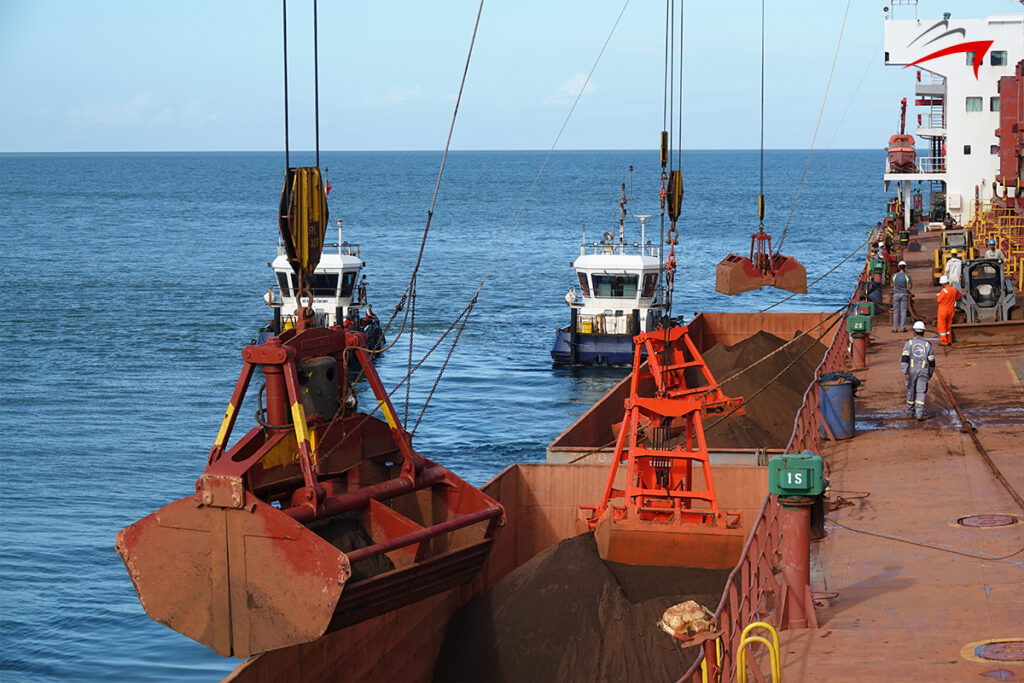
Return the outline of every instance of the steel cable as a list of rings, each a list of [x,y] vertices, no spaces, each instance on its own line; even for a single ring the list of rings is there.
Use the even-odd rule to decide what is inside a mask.
[[[819,282],[833,272],[840,266],[859,252],[861,248],[867,244],[871,239],[870,237],[857,246],[856,249],[830,269],[806,286],[808,289]],[[759,311],[760,312],[765,312],[795,297],[799,293],[794,293]]]
[[[776,255],[781,254],[781,249],[787,234],[806,176],[827,100],[846,24],[850,6],[852,0],[848,0],[832,64],[818,117],[807,158],[790,212],[779,240],[777,244]]]

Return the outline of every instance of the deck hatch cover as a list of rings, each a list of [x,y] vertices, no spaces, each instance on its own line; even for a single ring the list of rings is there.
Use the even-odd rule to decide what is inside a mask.
[[[1004,514],[979,514],[962,517],[957,520],[958,524],[967,527],[984,528],[1010,526],[1020,521],[1012,515]]]

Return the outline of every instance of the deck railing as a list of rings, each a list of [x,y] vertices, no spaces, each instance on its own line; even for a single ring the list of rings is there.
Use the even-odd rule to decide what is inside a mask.
[[[602,254],[635,255],[647,256],[655,258],[659,258],[659,245],[649,240],[644,244],[637,242],[599,241],[589,243],[583,242],[580,247],[580,255],[598,255]]]
[[[778,504],[773,496],[767,495],[748,538],[739,561],[728,577],[715,617],[720,630],[717,669],[721,671],[721,681],[736,681],[736,663],[742,630],[747,624],[764,619],[767,613],[775,607],[774,601],[780,593],[780,581],[776,576],[775,558],[782,536],[778,516]],[[794,428],[785,452],[792,453],[807,450],[820,453],[822,441],[817,385],[822,374],[846,369],[850,338],[843,320],[815,373],[814,379],[805,391],[802,404],[794,421]],[[706,680],[702,667],[704,656],[703,652],[679,681],[701,683]],[[856,305],[861,289],[868,276],[863,270],[848,303],[848,312]],[[748,656],[747,663],[757,681],[767,680],[754,660]]]

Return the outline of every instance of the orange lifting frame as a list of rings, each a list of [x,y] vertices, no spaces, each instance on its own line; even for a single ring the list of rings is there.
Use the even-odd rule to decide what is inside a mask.
[[[719,511],[702,423],[703,416],[731,411],[742,414],[741,398],[728,398],[718,386],[688,334],[686,326],[640,334],[635,339],[635,353],[629,398],[625,402],[626,416],[617,436],[615,452],[600,506],[581,506],[581,511],[592,511],[587,523],[594,532],[602,558],[632,564],[685,564],[690,566],[731,567],[743,541],[738,515]],[[640,381],[650,376],[657,387],[653,397],[639,397]],[[625,489],[616,488],[614,482],[621,463],[627,462]],[[694,490],[694,464],[699,462],[704,488]],[[695,370],[705,382],[698,387],[687,384],[687,369],[692,381]],[[647,351],[647,370],[641,370],[641,353]],[[621,506],[612,503],[622,498]]]

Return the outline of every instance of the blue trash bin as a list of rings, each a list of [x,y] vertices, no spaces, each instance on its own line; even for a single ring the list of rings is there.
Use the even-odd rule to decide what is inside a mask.
[[[851,439],[855,434],[855,418],[854,397],[856,389],[861,382],[854,374],[843,372],[833,372],[822,375],[818,381],[818,390],[819,412],[835,439]],[[827,436],[824,427],[818,427],[823,438]]]

